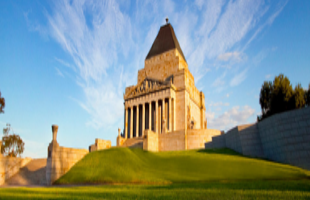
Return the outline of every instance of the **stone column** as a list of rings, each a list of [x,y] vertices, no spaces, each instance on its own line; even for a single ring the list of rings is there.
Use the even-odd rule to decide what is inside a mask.
[[[174,131],[176,130],[176,114],[175,116],[176,108],[176,101],[177,100],[173,99],[173,103],[172,104],[173,108],[172,113],[173,117],[172,115],[173,121],[172,120],[173,127],[172,131]]]
[[[155,132],[159,133],[158,126],[158,100],[156,100],[155,103],[156,104],[155,107],[155,128],[154,132],[157,133]]]
[[[165,106],[165,98],[163,98],[162,103],[162,118],[160,123],[162,123],[163,119],[167,118],[166,117]],[[166,127],[162,127],[161,127],[161,130],[164,130],[162,129]],[[164,125],[165,126],[167,125],[162,124],[162,126]]]
[[[127,139],[128,135],[128,110],[126,106],[125,108],[125,139]]]
[[[133,106],[130,107],[131,111],[130,125],[130,138],[133,138]]]
[[[136,108],[136,137],[139,137],[139,105],[137,105]]]
[[[142,108],[142,136],[144,136],[145,124],[145,117],[146,119],[145,112],[145,103],[143,103]]]
[[[169,124],[169,131],[172,131],[172,124],[171,113],[172,109],[171,106],[172,108],[171,103],[171,96],[169,99],[168,109],[169,108],[168,114],[169,118],[168,116],[169,121],[167,121],[167,124]]]
[[[57,142],[57,135],[58,129],[58,125],[52,125],[53,139],[53,143],[54,141]]]
[[[152,121],[151,116],[152,118],[152,102],[150,102],[149,105],[149,130],[152,130]]]

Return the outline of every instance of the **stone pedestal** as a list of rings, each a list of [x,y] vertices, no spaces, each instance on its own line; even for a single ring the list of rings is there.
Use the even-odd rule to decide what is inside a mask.
[[[57,141],[57,135],[58,129],[58,125],[52,125],[53,139],[53,141]]]

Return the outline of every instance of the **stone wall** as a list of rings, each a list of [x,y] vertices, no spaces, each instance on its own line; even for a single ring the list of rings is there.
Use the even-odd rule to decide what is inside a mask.
[[[50,154],[47,160],[46,172],[46,176],[47,184],[49,185],[51,184],[58,179],[63,175],[69,171],[74,165],[76,163],[80,160],[87,154],[88,154],[88,150],[84,149],[80,149],[68,148],[59,146],[56,144],[52,144],[52,148],[50,148],[51,150],[49,154]]]
[[[221,134],[221,131],[213,129],[191,129],[187,130],[187,149],[199,149],[204,148],[204,146],[205,142],[212,141],[212,137],[215,136],[217,136]]]
[[[32,159],[30,158],[21,158],[15,157],[17,158],[11,157],[3,157],[1,154],[0,156],[0,185],[4,184],[6,180],[7,180],[14,175],[19,172],[20,168],[21,168],[28,164]]]
[[[69,171],[73,165],[83,158],[89,151],[85,149],[78,149],[62,147],[58,145],[57,138],[58,126],[56,125],[52,125],[53,139],[49,145],[48,148],[48,155],[46,169],[46,180],[48,185],[52,184],[63,175]]]
[[[152,151],[157,152],[158,150],[158,134],[150,130],[145,130],[143,140],[143,150]]]
[[[185,148],[185,132],[184,130],[182,131],[178,131],[170,132],[163,134],[159,134],[158,137],[158,150],[161,151],[169,151],[184,150]]]
[[[106,140],[100,139],[96,138],[98,139],[95,139],[95,144],[94,144],[90,146],[89,147],[89,152],[93,152],[94,151],[106,149],[111,148],[111,142],[110,140]]]
[[[220,148],[227,147],[232,149],[247,156],[264,158],[283,163],[285,163],[301,167],[310,170],[310,107],[306,108],[290,111],[274,115],[256,124],[252,124],[235,127],[229,131],[224,135],[212,138],[212,142],[206,143],[204,148]]]

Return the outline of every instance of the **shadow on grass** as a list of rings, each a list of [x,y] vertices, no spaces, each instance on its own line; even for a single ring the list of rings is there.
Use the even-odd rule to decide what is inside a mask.
[[[243,157],[244,157],[244,156],[237,152],[227,148],[224,148],[220,149],[203,149],[196,151],[200,153],[215,154],[230,155],[238,156]]]

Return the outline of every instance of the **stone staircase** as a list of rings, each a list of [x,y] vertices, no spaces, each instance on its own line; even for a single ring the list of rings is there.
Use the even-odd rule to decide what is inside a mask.
[[[3,186],[39,186],[46,185],[46,163],[47,159],[32,159],[27,165],[20,169],[20,171],[5,182]]]

